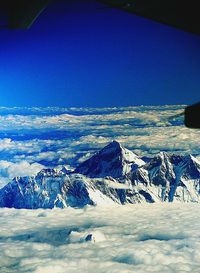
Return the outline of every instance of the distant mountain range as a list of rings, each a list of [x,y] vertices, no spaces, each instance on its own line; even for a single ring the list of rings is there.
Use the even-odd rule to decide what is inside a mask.
[[[200,202],[200,163],[196,158],[191,155],[184,156],[165,153],[161,152],[151,159],[150,161],[146,162],[129,150],[125,148],[117,141],[113,141],[89,159],[80,164],[73,173],[68,171],[63,167],[61,170],[51,169],[45,169],[40,171],[36,176],[28,177],[16,177],[9,183],[0,190],[0,207],[8,207],[34,209],[40,208],[69,207],[83,208],[86,205],[100,205],[116,203],[118,204],[139,203],[150,202],[148,203],[161,202]]]

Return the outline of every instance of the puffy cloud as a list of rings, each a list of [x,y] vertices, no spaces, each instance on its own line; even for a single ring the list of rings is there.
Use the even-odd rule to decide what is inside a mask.
[[[68,208],[64,210],[39,210],[35,211],[0,209],[0,235],[1,241],[0,266],[3,271],[8,272],[13,268],[18,272],[49,272],[72,272],[109,272],[113,273],[124,272],[199,272],[200,245],[199,240],[200,223],[198,215],[199,206],[195,204],[161,204],[157,205],[138,205],[122,207],[86,208],[82,210],[76,210]],[[114,139],[118,140],[128,148],[140,155],[153,156],[151,155],[162,150],[178,153],[191,153],[200,156],[199,138],[200,134],[199,130],[191,130],[183,127],[183,118],[170,118],[183,111],[184,106],[163,106],[159,107],[149,106],[136,107],[104,108],[99,109],[89,108],[58,108],[54,107],[42,108],[12,108],[0,107],[0,187],[4,185],[15,176],[34,175],[44,167],[64,165],[68,168],[86,159]],[[93,244],[89,241],[85,241],[86,235],[94,236]],[[115,186],[109,180],[110,186]],[[117,185],[120,189],[122,185]]]
[[[10,145],[12,141],[10,138],[3,138],[5,139],[0,139],[0,151],[2,151],[6,149],[10,148]]]
[[[54,107],[42,108],[5,108],[0,107],[0,160],[9,161],[15,163],[25,160],[30,164],[35,163],[39,163],[47,167],[54,167],[64,164],[75,166],[115,139],[140,156],[150,156],[162,150],[177,153],[191,153],[195,155],[200,155],[200,149],[199,145],[200,131],[190,129],[183,127],[183,117],[172,118],[183,111],[184,106],[134,106],[136,107],[104,108],[100,109],[90,108],[58,108]]]
[[[59,273],[66,272],[66,268],[68,273],[77,272],[108,272],[112,273],[125,272],[153,273],[158,272],[199,272],[200,245],[199,241],[200,231],[199,204],[171,204],[154,204],[118,206],[117,205],[100,207],[89,207],[80,210],[69,208],[65,209],[43,210],[22,210],[0,209],[0,234],[1,242],[0,263],[2,271],[9,272],[10,268],[14,269],[17,272],[33,272],[37,273],[42,272]],[[90,241],[85,240],[89,234],[92,240]]]
[[[12,179],[17,176],[31,176],[36,174],[43,168],[45,167],[40,164],[36,163],[34,163],[30,164],[29,162],[25,161],[21,161],[17,163],[15,163],[3,160],[0,160],[0,186],[2,187]]]
[[[130,124],[135,126],[148,125],[163,126],[167,126],[171,124],[169,120],[170,116],[176,115],[182,112],[183,106],[164,106],[162,107],[138,107],[116,108],[112,108],[102,109],[102,113],[99,109],[89,109],[88,111],[86,107],[84,112],[82,108],[83,114],[76,115],[67,113],[63,113],[63,111],[59,114],[54,114],[56,113],[54,108],[52,108],[52,112],[49,111],[49,115],[46,115],[46,109],[41,109],[40,114],[30,115],[24,115],[14,114],[0,115],[0,128],[3,132],[4,130],[13,131],[12,127],[16,130],[25,130],[52,129],[73,128],[78,126],[78,128],[84,129],[85,126],[91,127],[92,126],[106,126],[115,125]],[[70,111],[66,110],[68,112]]]

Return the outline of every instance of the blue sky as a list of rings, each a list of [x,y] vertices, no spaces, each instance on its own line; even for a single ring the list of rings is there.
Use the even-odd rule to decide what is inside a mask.
[[[1,30],[0,57],[0,105],[7,106],[36,106],[97,107],[141,105],[180,104],[190,104],[199,100],[200,82],[199,78],[200,66],[200,38],[194,35],[117,10],[105,7],[101,4],[92,1],[72,1],[68,4],[50,5],[37,20],[30,30],[19,30],[15,31]]]

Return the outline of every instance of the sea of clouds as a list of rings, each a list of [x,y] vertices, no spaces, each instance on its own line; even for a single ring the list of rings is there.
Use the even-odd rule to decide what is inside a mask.
[[[94,108],[58,108],[54,107],[42,108],[20,108],[16,107],[10,108],[4,107],[0,107],[0,187],[6,184],[15,176],[35,175],[41,168],[48,167],[59,167],[63,165],[69,168],[73,168],[79,163],[85,160],[114,139],[120,142],[125,146],[140,156],[151,157],[160,151],[164,151],[182,154],[192,154],[196,156],[200,156],[200,148],[199,143],[200,131],[186,128],[183,124],[183,116],[178,116],[183,112],[184,106],[134,106],[136,107]]]
[[[47,210],[30,210],[0,209],[0,273],[25,273],[29,272],[40,273],[77,273],[81,272],[94,273],[131,273],[135,272],[140,273],[169,273],[188,272],[199,273],[200,261],[200,229],[199,204],[142,204],[120,206],[87,207],[84,209],[74,209],[70,208]],[[93,239],[87,241],[88,235]]]
[[[154,204],[118,206],[114,205],[94,207],[87,207],[83,209],[23,210],[0,208],[0,272],[5,273],[60,273],[65,272],[130,273],[153,273],[190,272],[199,273],[200,263],[200,229],[199,204],[166,204]],[[115,139],[140,156],[149,158],[161,151],[166,151],[171,153],[200,155],[200,148],[199,144],[200,130],[191,130],[183,126],[183,116],[178,115],[183,112],[184,106],[141,106],[139,107],[105,108],[101,109],[91,108],[12,108],[0,107],[0,187],[11,181],[14,176],[34,175],[43,168],[64,166],[72,168]]]

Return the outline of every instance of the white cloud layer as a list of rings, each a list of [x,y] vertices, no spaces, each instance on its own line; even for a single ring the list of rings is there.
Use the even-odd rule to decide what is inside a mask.
[[[144,273],[158,273],[199,272],[200,244],[199,240],[200,232],[199,204],[148,204],[144,205],[115,206],[103,207],[89,207],[85,209],[77,209],[32,210],[0,209],[1,216],[0,221],[0,272],[22,273],[27,272],[42,273],[83,272],[88,273],[92,272],[127,273],[131,272]]]
[[[183,111],[184,106],[159,106],[161,107],[150,106],[134,107],[108,108],[97,109],[93,108],[16,108],[12,108],[0,107],[0,160],[7,161],[16,164],[25,161],[30,164],[37,163],[49,167],[54,167],[62,165],[70,165],[74,167],[92,155],[98,150],[102,148],[114,139],[120,142],[125,146],[140,156],[150,156],[161,151],[171,152],[181,154],[192,154],[196,156],[200,156],[200,149],[199,142],[200,134],[199,130],[194,130],[183,127],[183,117],[172,118]],[[0,176],[0,182],[11,176]]]
[[[62,210],[28,210],[0,209],[0,272],[11,273],[25,273],[29,272],[40,273],[103,272],[110,273],[145,273],[163,273],[190,272],[199,273],[200,247],[199,239],[200,235],[199,204],[147,204],[127,206],[92,207],[79,210],[69,208]],[[64,165],[69,167],[81,162],[114,139],[118,140],[128,148],[142,156],[151,156],[160,151],[169,151],[175,153],[189,153],[200,156],[200,148],[199,144],[200,134],[199,130],[191,130],[183,127],[183,118],[170,118],[184,111],[182,106],[164,106],[160,107],[144,106],[143,107],[109,108],[98,109],[86,108],[12,108],[0,107],[0,187],[4,185],[15,176],[35,175],[43,167],[51,167]],[[113,182],[107,181],[111,187]]]

